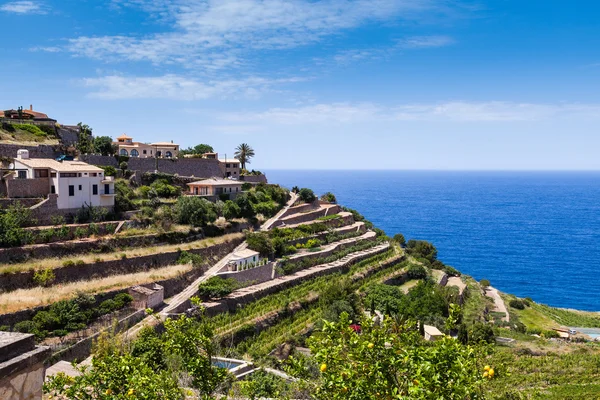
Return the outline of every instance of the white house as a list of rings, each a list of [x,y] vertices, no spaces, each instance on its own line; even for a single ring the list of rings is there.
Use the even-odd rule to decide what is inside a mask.
[[[257,266],[261,260],[258,252],[249,249],[245,249],[235,252],[234,253],[228,263],[230,271],[239,271]]]
[[[58,161],[51,159],[39,159],[29,158],[28,150],[18,150],[17,158],[13,162],[11,168],[15,171],[13,187],[18,187],[21,182],[24,192],[35,185],[37,193],[44,195],[57,194],[57,209],[78,209],[85,205],[108,207],[113,207],[115,199],[114,182],[113,177],[105,177],[103,169],[80,161]]]

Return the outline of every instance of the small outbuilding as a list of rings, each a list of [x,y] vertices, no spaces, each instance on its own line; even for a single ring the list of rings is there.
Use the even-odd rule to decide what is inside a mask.
[[[436,341],[441,339],[445,336],[444,335],[439,329],[434,326],[424,324],[426,325],[422,326],[424,327],[424,336],[425,340],[430,341]]]
[[[257,252],[249,249],[246,249],[234,252],[228,263],[230,271],[240,271],[245,269],[252,268],[258,265],[260,261],[260,254]]]

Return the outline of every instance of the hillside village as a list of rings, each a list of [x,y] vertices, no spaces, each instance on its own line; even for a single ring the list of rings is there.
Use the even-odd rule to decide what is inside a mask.
[[[309,188],[285,188],[269,182],[261,172],[246,170],[254,152],[248,144],[239,145],[237,158],[223,158],[207,144],[185,149],[170,139],[154,143],[139,142],[125,134],[113,138],[94,136],[86,125],[64,126],[32,107],[2,112],[0,186],[0,399],[122,399],[263,398],[378,399],[382,398],[451,399],[479,398],[502,399],[532,398],[561,399],[567,391],[583,397],[597,389],[599,346],[573,326],[600,328],[597,314],[555,309],[496,291],[485,279],[479,282],[439,260],[434,244],[421,240],[406,240],[402,234],[389,237],[357,211],[339,205],[334,193],[315,193]]]

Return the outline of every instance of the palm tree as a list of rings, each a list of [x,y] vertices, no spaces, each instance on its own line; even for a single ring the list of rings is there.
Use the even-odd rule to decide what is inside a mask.
[[[254,157],[255,153],[251,146],[245,143],[242,143],[237,147],[235,152],[234,157],[239,160],[241,164],[241,168],[244,169],[246,168],[246,163],[250,163],[251,158]]]

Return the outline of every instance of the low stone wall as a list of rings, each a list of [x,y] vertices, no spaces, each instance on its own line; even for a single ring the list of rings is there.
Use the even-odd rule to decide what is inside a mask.
[[[264,175],[240,175],[239,180],[250,183],[263,183],[267,184],[268,182],[267,177]]]
[[[330,207],[319,208],[319,209],[298,214],[289,216],[280,220],[287,225],[300,224],[306,222],[312,221],[324,216],[329,215],[333,215],[338,213],[342,210],[339,206],[335,205]]]
[[[4,198],[0,198],[0,209],[5,209],[11,206],[18,204],[22,205],[24,207],[29,208],[44,200],[40,198],[24,198],[20,199]]]
[[[46,197],[50,191],[50,187],[49,178],[35,178],[31,179],[6,179],[7,197],[12,198],[37,198]]]
[[[274,267],[275,263],[269,262],[267,264],[253,268],[241,271],[233,272],[221,272],[217,274],[219,276],[223,278],[231,278],[235,280],[240,283],[245,283],[252,282],[255,284],[261,283],[269,280],[273,278],[274,272]]]
[[[307,253],[299,255],[286,261],[287,264],[295,264],[307,260],[316,260],[320,258],[327,258],[335,253],[347,248],[354,246],[360,243],[365,241],[369,241],[373,242],[377,240],[377,236],[375,236],[365,238],[357,237],[354,241],[346,243],[338,243],[332,248],[324,251],[320,251],[312,253]]]
[[[61,240],[73,240],[75,237],[75,233],[78,229],[90,231],[90,223],[86,223],[84,224],[69,224],[64,226],[68,231],[64,237],[59,237],[58,233],[48,240],[51,242]],[[105,222],[92,223],[95,225],[99,235],[103,235],[114,232],[119,223],[118,221],[109,221]],[[26,230],[31,232],[34,236],[34,244],[42,244],[45,240],[39,237],[40,232],[52,229],[58,231],[62,229],[62,226],[46,226],[41,229],[38,227],[33,227],[25,228]]]
[[[81,280],[126,274],[153,269],[175,264],[181,253],[179,250],[174,252],[162,253],[143,256],[94,262],[77,265],[62,266],[53,270],[55,277],[52,284],[59,284],[73,282]],[[0,281],[0,290],[5,292],[34,287],[38,285],[34,280],[35,271],[30,271],[2,274]],[[197,254],[208,260],[221,258],[243,242],[244,238],[237,238],[226,242],[205,248],[188,250],[190,253]],[[118,253],[112,253],[110,257],[119,257]]]
[[[93,342],[105,331],[101,331],[84,339],[83,339],[71,346],[54,354],[45,361],[46,366],[49,366],[59,361],[66,361],[70,362],[77,361],[81,361],[88,357],[91,353]],[[116,325],[116,331],[119,332],[123,331],[141,321],[146,315],[145,310],[139,310],[118,321]]]
[[[326,239],[326,237],[331,233],[328,231],[322,233],[303,238],[296,239],[286,242],[287,246],[292,245],[294,246],[299,243],[304,244],[312,239],[317,239],[322,241]],[[366,232],[366,227],[363,223],[357,227],[355,226],[349,225],[336,229],[335,232],[340,235],[345,235],[349,233],[356,232],[363,234]]]
[[[297,206],[291,207],[284,211],[280,217],[280,219],[282,219],[294,214],[300,213],[304,213],[309,211],[318,209],[320,206],[318,202],[314,202],[312,203],[305,203]]]

